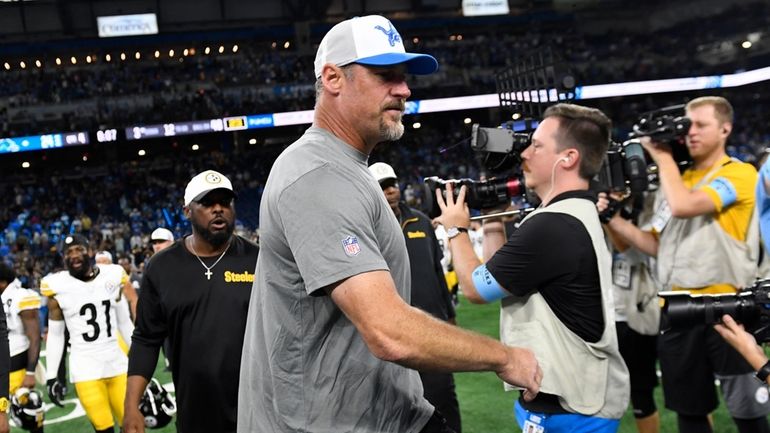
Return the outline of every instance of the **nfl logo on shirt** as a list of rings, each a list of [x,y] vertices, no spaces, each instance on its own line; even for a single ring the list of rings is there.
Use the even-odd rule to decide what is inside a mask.
[[[346,255],[351,257],[357,255],[361,250],[360,246],[356,237],[354,236],[348,236],[342,240],[343,247]]]

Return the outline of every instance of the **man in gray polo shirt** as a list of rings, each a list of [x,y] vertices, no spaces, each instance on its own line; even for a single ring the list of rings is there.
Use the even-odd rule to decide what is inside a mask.
[[[424,398],[419,376],[413,369],[441,371],[495,371],[504,381],[524,389],[528,399],[537,393],[542,374],[531,351],[505,346],[497,341],[444,323],[409,305],[411,291],[409,262],[403,236],[377,182],[367,170],[368,155],[379,142],[399,139],[403,133],[401,119],[409,92],[405,73],[426,74],[436,71],[438,63],[429,55],[406,53],[399,34],[388,20],[378,15],[350,19],[334,26],[322,40],[315,61],[317,97],[314,124],[274,162],[260,207],[261,252],[257,264],[244,341],[239,392],[238,433],[287,432],[452,432]]]

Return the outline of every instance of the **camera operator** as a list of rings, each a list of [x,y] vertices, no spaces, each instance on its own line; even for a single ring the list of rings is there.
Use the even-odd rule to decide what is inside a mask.
[[[702,97],[689,101],[685,110],[692,123],[686,138],[687,149],[695,164],[681,174],[669,146],[644,138],[642,143],[658,167],[663,200],[657,208],[652,222],[652,231],[644,231],[616,215],[607,226],[629,243],[648,254],[657,257],[659,280],[665,290],[687,290],[694,293],[735,293],[737,288],[751,285],[756,275],[758,240],[756,227],[753,223],[757,172],[751,165],[729,158],[724,149],[732,128],[733,112],[730,102],[720,97]],[[719,405],[713,381],[715,374],[719,379],[728,409],[741,433],[770,431],[765,417],[770,411],[770,404],[757,393],[759,384],[753,379],[753,369],[705,323],[688,328],[665,331],[659,338],[659,353],[666,407],[677,412],[679,430],[683,433],[712,431],[707,415]]]
[[[503,222],[487,220],[483,226],[485,266],[481,264],[475,254],[468,236],[469,212],[465,203],[466,187],[462,187],[456,201],[453,196],[453,185],[447,184],[446,203],[438,190],[437,197],[442,212],[437,221],[447,228],[453,261],[463,293],[474,303],[486,303],[502,299],[500,334],[504,343],[527,347],[534,351],[544,368],[544,377],[539,395],[529,403],[520,398],[515,405],[517,422],[523,431],[570,432],[615,432],[628,404],[629,395],[628,372],[618,351],[612,299],[611,261],[595,206],[595,197],[589,191],[589,181],[598,171],[608,147],[611,121],[598,110],[567,104],[557,104],[547,109],[528,146],[521,154],[526,185],[534,190],[543,201],[541,207],[526,217],[506,243]]]

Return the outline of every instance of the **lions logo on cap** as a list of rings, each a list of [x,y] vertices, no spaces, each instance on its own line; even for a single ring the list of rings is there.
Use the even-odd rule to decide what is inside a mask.
[[[395,46],[397,43],[402,42],[400,36],[396,30],[389,21],[389,29],[385,29],[385,28],[379,25],[375,26],[374,28],[381,31],[388,37],[388,41],[391,47]]]
[[[218,184],[222,182],[222,178],[216,173],[208,173],[205,178],[206,182],[213,184]]]

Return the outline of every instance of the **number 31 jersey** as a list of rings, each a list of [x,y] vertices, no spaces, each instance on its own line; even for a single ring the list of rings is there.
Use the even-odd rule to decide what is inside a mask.
[[[129,279],[121,265],[98,265],[99,273],[92,281],[83,281],[73,277],[65,270],[45,277],[41,282],[41,294],[54,298],[58,303],[63,313],[66,326],[70,334],[70,376],[73,383],[112,377],[127,373],[127,357],[120,348],[117,339],[118,331],[116,313],[116,303],[121,297],[121,287]]]

